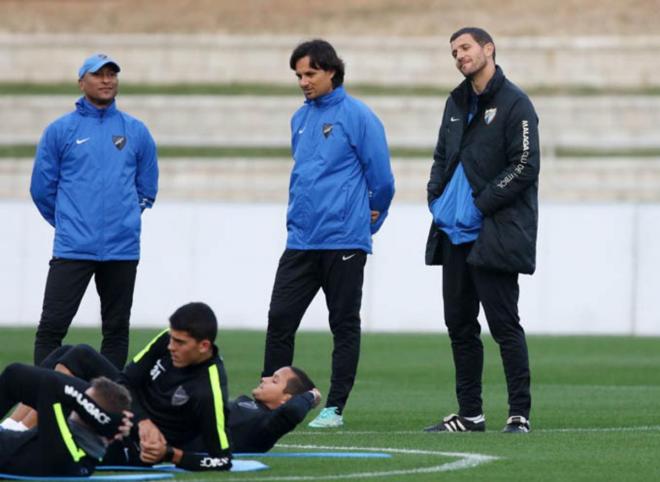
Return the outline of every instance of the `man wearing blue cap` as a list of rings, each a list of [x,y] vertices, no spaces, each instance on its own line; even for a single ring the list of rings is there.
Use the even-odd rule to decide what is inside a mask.
[[[119,64],[105,54],[94,54],[85,60],[78,73],[79,85],[83,95],[76,103],[76,110],[57,119],[46,128],[37,148],[30,189],[32,197],[40,213],[55,229],[53,253],[46,284],[41,318],[35,340],[34,360],[37,365],[51,352],[60,346],[92,276],[100,297],[103,339],[100,351],[120,369],[124,366],[128,351],[129,320],[140,248],[141,212],[152,206],[156,198],[158,177],[156,146],[148,130],[142,122],[118,110],[115,101],[118,88]]]

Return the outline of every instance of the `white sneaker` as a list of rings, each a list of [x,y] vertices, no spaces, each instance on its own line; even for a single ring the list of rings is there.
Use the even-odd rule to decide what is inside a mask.
[[[531,426],[529,420],[522,416],[510,416],[507,420],[504,428],[501,432],[510,433],[527,433],[531,431]]]
[[[317,417],[308,424],[308,427],[315,428],[335,428],[343,426],[343,417],[338,412],[337,407],[325,407],[320,413]]]

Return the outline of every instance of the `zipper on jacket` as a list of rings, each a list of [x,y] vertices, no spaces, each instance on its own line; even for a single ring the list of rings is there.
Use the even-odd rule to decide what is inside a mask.
[[[106,189],[107,175],[102,175],[101,198],[101,222],[99,238],[99,257],[100,261],[104,261],[106,252],[106,206]],[[104,167],[105,163],[105,155],[102,148],[97,151],[104,157],[100,159],[100,167]],[[99,117],[99,122],[102,126],[105,112]],[[103,136],[101,136],[101,143],[103,140]]]

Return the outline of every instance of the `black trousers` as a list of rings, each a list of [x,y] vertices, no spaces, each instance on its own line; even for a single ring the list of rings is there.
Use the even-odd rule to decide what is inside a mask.
[[[98,377],[105,377],[118,383],[121,372],[107,358],[100,354],[92,347],[86,344],[79,344],[77,345],[64,345],[51,352],[42,362],[40,367],[46,368],[54,370],[58,364],[64,365],[72,374],[76,378],[89,382]]]
[[[138,261],[111,261],[103,262],[52,258],[46,284],[41,318],[36,334],[34,354],[34,362],[37,366],[54,350],[60,346],[77,311],[92,276],[94,277],[101,304],[102,333],[103,338],[100,352],[111,361],[118,369],[122,369],[127,359],[128,349],[129,323]]]
[[[491,334],[499,346],[508,389],[509,415],[521,415],[528,418],[531,406],[529,361],[525,334],[518,315],[518,301],[519,297],[518,274],[485,270],[468,265],[466,260],[473,243],[452,246],[446,239],[443,245],[443,293],[445,321],[450,338],[456,372],[456,390],[460,416],[475,416],[483,413],[482,398],[483,347],[480,337],[481,328],[477,319],[480,302],[483,307]]]
[[[329,324],[333,337],[332,368],[331,383],[326,405],[343,410],[355,380],[360,352],[361,325],[360,312],[364,274],[367,254],[361,250],[311,250],[307,251],[286,249],[279,262],[269,309],[263,376],[269,376],[278,369],[292,364],[294,353],[295,335],[305,312],[320,288],[324,292],[329,313]]]

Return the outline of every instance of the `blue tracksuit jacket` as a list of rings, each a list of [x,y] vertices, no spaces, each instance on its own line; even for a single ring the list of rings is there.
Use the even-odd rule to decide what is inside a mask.
[[[387,214],[394,192],[394,181],[384,129],[378,118],[364,103],[346,94],[344,88],[340,86],[324,96],[306,102],[291,119],[293,167],[290,182],[287,228],[288,232],[287,248],[305,250],[361,249],[368,253],[372,251],[371,235],[379,229]],[[371,209],[381,213],[377,223],[370,224]]]
[[[102,261],[139,259],[140,249],[141,211],[154,203],[157,194],[158,170],[155,143],[146,127],[138,120],[118,110],[114,102],[107,109],[98,109],[82,97],[76,104],[76,110],[58,119],[47,127],[38,145],[32,176],[30,191],[35,204],[42,215],[55,229],[53,256],[61,258]]]
[[[475,241],[478,237],[483,221],[483,216],[475,205],[471,187],[464,171],[463,165],[459,163],[450,181],[441,195],[431,203],[430,208],[436,225],[446,233],[451,243],[457,245]]]

